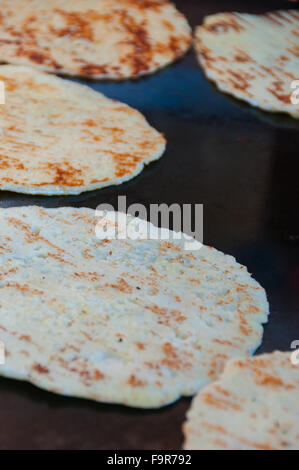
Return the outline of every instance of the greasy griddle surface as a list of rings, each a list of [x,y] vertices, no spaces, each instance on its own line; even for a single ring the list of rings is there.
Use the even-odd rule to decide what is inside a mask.
[[[261,352],[270,352],[276,349],[288,349],[292,340],[299,339],[299,232],[298,219],[299,123],[286,116],[269,114],[250,107],[219,92],[204,77],[196,62],[195,56],[191,51],[184,59],[157,74],[135,82],[112,83],[108,82],[88,83],[93,88],[129,104],[141,111],[157,129],[165,133],[168,143],[166,154],[160,161],[151,165],[138,177],[125,185],[69,197],[33,197],[5,192],[0,193],[1,207],[35,204],[50,207],[66,206],[85,206],[95,208],[101,201],[116,205],[118,195],[126,195],[128,204],[139,202],[147,206],[151,203],[204,203],[204,242],[237,257],[238,261],[245,264],[267,291],[271,312],[270,321],[266,328]],[[143,411],[53,395],[25,383],[0,378],[0,449],[179,449],[182,441],[181,426],[190,400],[184,399],[159,411]],[[205,15],[227,10],[254,12],[293,7],[294,3],[287,1],[274,1],[254,2],[223,1],[176,0],[178,8],[186,14],[192,26],[199,24]]]

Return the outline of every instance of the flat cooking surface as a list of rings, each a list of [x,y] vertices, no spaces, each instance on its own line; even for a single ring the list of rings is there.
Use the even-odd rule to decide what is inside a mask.
[[[195,54],[191,50],[185,58],[157,74],[134,82],[113,83],[109,82],[88,83],[94,88],[112,97],[123,101],[140,110],[156,128],[165,133],[168,140],[167,152],[161,160],[149,166],[141,175],[125,185],[69,197],[34,197],[0,191],[0,203],[2,207],[36,204],[49,207],[64,206],[85,206],[94,208],[101,202],[111,203],[117,208],[117,195],[126,195],[128,204],[136,202],[148,205],[152,203],[204,203],[204,242],[237,257],[266,289],[271,309],[270,323],[266,326],[264,340],[259,352],[270,352],[276,349],[289,349],[291,341],[299,338],[299,226],[298,202],[299,146],[299,123],[294,119],[258,111],[219,92],[204,77],[196,62]],[[144,411],[58,396],[38,389],[26,383],[0,378],[0,449],[179,449],[182,442],[181,426],[190,400],[184,399],[159,411]],[[294,7],[295,3],[288,1],[255,1],[247,2],[231,1],[176,0],[177,6],[188,18],[193,27],[200,23],[204,15],[227,10],[254,12]]]

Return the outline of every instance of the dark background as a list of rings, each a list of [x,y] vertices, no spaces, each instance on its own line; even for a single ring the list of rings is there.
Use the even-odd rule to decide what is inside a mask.
[[[155,75],[139,80],[119,83],[105,82],[89,82],[90,86],[112,97],[125,102],[140,110],[157,129],[165,133],[168,140],[167,151],[161,160],[152,164],[131,182],[120,186],[69,197],[39,197],[0,192],[1,207],[35,204],[49,207],[64,206],[85,206],[94,208],[101,202],[113,204],[117,210],[117,195],[126,195],[128,204],[139,202],[147,206],[151,203],[204,203],[204,242],[234,256],[249,269],[267,291],[271,313],[260,352],[289,349],[291,341],[299,338],[299,183],[299,122],[287,116],[262,112],[219,92],[204,76],[197,64],[195,54],[191,51],[183,59]],[[190,402],[187,398],[157,411],[144,411],[58,396],[38,389],[26,383],[0,378],[0,449],[179,449],[182,442],[181,425]],[[192,26],[199,24],[205,15],[222,11],[258,12],[282,8],[298,8],[298,3],[289,1],[232,1],[176,0],[177,6],[187,17]]]

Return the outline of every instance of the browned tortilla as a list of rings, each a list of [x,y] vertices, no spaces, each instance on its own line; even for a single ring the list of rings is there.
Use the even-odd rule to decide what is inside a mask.
[[[191,42],[191,30],[186,20],[170,2],[162,0],[6,0],[0,0],[0,60],[14,64],[31,65],[47,71],[93,78],[106,78],[119,79],[139,76],[153,72],[168,64],[186,52]]]

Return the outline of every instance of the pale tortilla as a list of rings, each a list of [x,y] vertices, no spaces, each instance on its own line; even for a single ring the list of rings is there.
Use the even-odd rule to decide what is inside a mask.
[[[6,347],[6,364],[0,367],[0,375],[29,381],[52,392],[145,408],[156,408],[173,402],[183,395],[192,395],[204,385],[217,378],[227,360],[232,357],[249,355],[260,345],[263,331],[262,324],[267,321],[268,305],[264,290],[234,258],[206,246],[197,251],[185,251],[183,241],[99,239],[95,236],[95,224],[99,222],[92,209],[20,207],[0,210],[1,263],[0,284],[1,291],[0,336]],[[148,222],[127,216],[125,226],[135,231],[137,224],[144,231],[150,227]],[[109,211],[103,221],[111,225],[114,213]],[[123,228],[117,224],[118,237],[124,233]]]

